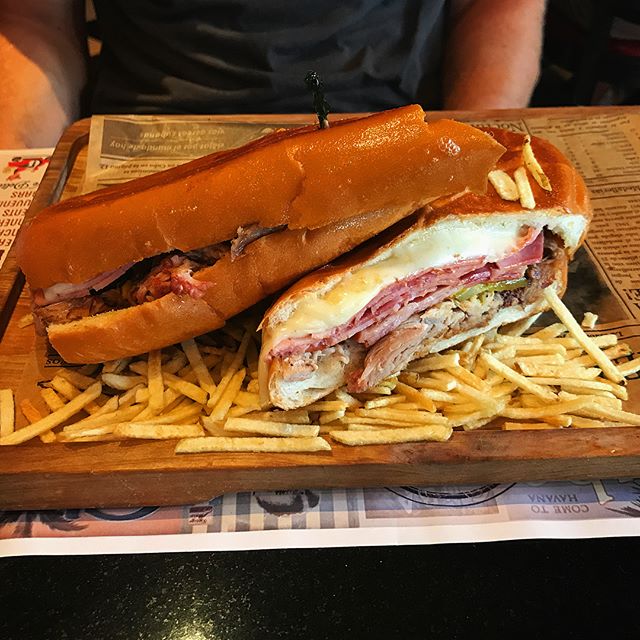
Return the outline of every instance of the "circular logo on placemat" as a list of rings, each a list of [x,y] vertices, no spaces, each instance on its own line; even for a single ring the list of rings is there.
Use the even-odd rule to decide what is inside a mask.
[[[405,486],[397,488],[388,488],[389,491],[410,501],[425,505],[437,507],[466,507],[478,505],[492,500],[503,494],[516,484],[463,485],[447,487],[419,487]]]

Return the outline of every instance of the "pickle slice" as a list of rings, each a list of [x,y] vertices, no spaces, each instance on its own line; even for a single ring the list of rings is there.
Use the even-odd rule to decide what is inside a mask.
[[[489,292],[497,292],[517,289],[526,286],[527,282],[526,276],[518,279],[501,281],[492,283],[484,283],[461,289],[451,297],[459,301],[467,300],[474,296]]]

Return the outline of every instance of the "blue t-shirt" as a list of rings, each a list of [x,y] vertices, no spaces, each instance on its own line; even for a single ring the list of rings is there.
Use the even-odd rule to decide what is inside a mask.
[[[247,113],[308,112],[312,102],[302,82],[307,71],[313,69],[323,77],[328,102],[334,112],[379,110],[417,101],[430,110],[441,106],[440,74],[445,0],[94,0],[103,42],[93,106],[96,113]]]

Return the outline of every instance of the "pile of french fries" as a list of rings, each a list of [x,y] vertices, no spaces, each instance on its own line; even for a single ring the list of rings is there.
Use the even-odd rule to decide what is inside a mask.
[[[455,429],[501,428],[506,430],[523,429],[595,428],[640,425],[640,415],[623,410],[622,403],[629,398],[624,378],[640,370],[640,358],[629,359],[632,350],[613,334],[590,338],[553,291],[547,289],[546,296],[560,322],[523,336],[531,322],[523,322],[500,333],[493,331],[476,336],[454,349],[413,361],[406,370],[365,393],[349,394],[344,388],[302,409],[288,411],[266,408],[260,405],[258,383],[258,343],[254,323],[229,325],[220,332],[138,357],[106,363],[93,376],[74,369],[62,369],[55,377],[41,385],[41,407],[26,399],[18,404],[29,425],[15,429],[14,398],[10,390],[0,390],[0,445],[16,445],[38,437],[44,442],[66,444],[142,440],[176,440],[175,453],[224,452],[306,452],[331,450],[331,441],[353,446],[423,441],[446,441]],[[598,317],[585,313],[584,328],[593,328]]]

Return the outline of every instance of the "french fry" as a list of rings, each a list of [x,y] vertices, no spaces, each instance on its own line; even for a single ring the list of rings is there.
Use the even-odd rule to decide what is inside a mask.
[[[242,407],[246,407],[260,409],[260,402],[259,395],[255,393],[251,393],[246,391],[239,391],[234,400],[235,404],[236,404]]]
[[[10,445],[19,444],[50,430],[55,427],[60,425],[83,409],[88,403],[95,400],[102,393],[102,383],[96,382],[63,407],[46,416],[40,420],[28,426],[18,430],[6,436],[0,437],[0,445]]]
[[[153,423],[142,423],[131,422],[116,424],[113,428],[113,433],[118,436],[122,437],[138,439],[179,439],[204,436],[204,432],[201,426],[197,424],[177,424]]]
[[[145,387],[141,384],[133,387],[120,396],[114,396],[108,399],[106,403],[97,411],[92,414],[92,417],[96,417],[105,413],[108,413],[117,409],[121,409],[130,406],[136,402],[137,392]]]
[[[461,350],[461,361],[468,370],[472,369],[476,359],[485,340],[486,336],[485,334],[479,334],[465,343]]]
[[[594,314],[590,312],[585,312],[581,325],[585,329],[594,329],[597,324],[598,319],[598,315]]]
[[[504,334],[498,334],[492,344],[522,345],[527,344],[537,344],[539,345],[543,343],[543,340],[539,338],[531,336],[515,336]]]
[[[47,431],[39,435],[41,441],[44,443],[52,443],[56,442],[57,439],[55,434],[51,431]]]
[[[33,324],[34,322],[34,318],[32,313],[27,313],[20,318],[17,323],[17,326],[22,329],[27,327]]]
[[[519,194],[520,203],[523,208],[528,209],[534,209],[536,205],[535,199],[527,175],[525,167],[521,166],[516,169],[514,173],[514,178]]]
[[[252,331],[246,330],[239,345],[238,350],[231,360],[227,370],[224,373],[220,382],[215,391],[210,397],[208,403],[208,408],[212,410],[218,403],[229,384],[240,368],[245,357],[249,342],[251,338]]]
[[[572,427],[577,428],[603,428],[610,427],[615,425],[615,423],[607,421],[593,419],[580,416],[571,416],[572,422]]]
[[[343,444],[350,446],[355,446],[373,444],[385,444],[424,441],[432,441],[443,442],[449,439],[452,433],[451,427],[444,425],[432,425],[425,426],[362,432],[349,430],[345,431],[331,431],[330,434],[333,439]]]
[[[520,367],[521,364],[528,365],[543,365],[548,366],[561,365],[565,363],[565,358],[561,355],[557,353],[551,354],[524,356],[520,356],[515,359],[514,365]],[[578,366],[577,364],[573,364],[570,366]]]
[[[205,436],[224,437],[226,438],[231,437],[236,438],[251,437],[255,437],[255,434],[239,432],[229,430],[225,430],[222,422],[211,421],[206,415],[202,420],[203,427],[206,431]]]
[[[533,326],[540,316],[542,314],[536,314],[529,317],[501,327],[501,331],[503,335],[521,336]]]
[[[346,406],[351,407],[349,408],[357,407],[361,406],[361,402],[348,393],[342,389],[337,389],[334,393],[335,398],[344,402]]]
[[[604,355],[611,360],[614,360],[626,356],[631,355],[632,351],[630,347],[627,344],[619,343],[617,345],[603,350]],[[582,349],[576,349],[576,355],[571,357],[568,351],[567,355],[567,359],[571,365],[585,366],[589,366],[596,364],[596,360],[589,354],[583,354]]]
[[[549,416],[565,414],[572,414],[592,406],[592,400],[588,397],[578,399],[545,404],[544,406],[536,408],[528,408],[506,407],[499,413],[502,417],[519,420],[541,419]]]
[[[108,425],[87,427],[71,431],[64,430],[57,438],[61,441],[70,441],[75,440],[78,438],[92,438],[98,436],[105,436],[113,433],[114,427],[113,423]]]
[[[591,403],[583,410],[587,417],[591,417],[602,418],[612,422],[621,423],[621,426],[629,425],[634,426],[640,426],[640,415],[608,407],[604,407],[599,404]]]
[[[163,373],[163,382],[171,389],[203,405],[207,403],[208,394],[205,390],[192,383],[172,374]]]
[[[402,382],[397,382],[396,386],[396,390],[408,399],[427,411],[432,413],[436,411],[436,407],[433,400],[426,395],[410,386]]]
[[[185,353],[178,351],[167,363],[162,366],[162,371],[168,373],[172,374],[176,374],[180,371],[186,366],[189,361]],[[206,366],[204,359],[202,363]]]
[[[543,328],[532,334],[531,337],[542,339],[542,340],[551,338],[555,338],[564,335],[567,331],[566,326],[560,322],[554,323]]]
[[[346,416],[340,419],[340,423],[351,430],[381,430],[399,428],[407,428],[412,426],[416,426],[415,423],[398,420],[359,417],[355,416]]]
[[[19,404],[22,413],[29,423],[32,423],[42,419],[43,415],[33,404],[30,399],[23,399]]]
[[[244,438],[222,437],[208,437],[184,439],[178,442],[175,450],[176,454],[191,453],[220,452],[261,452],[284,453],[327,451],[331,450],[329,443],[321,437],[294,438],[248,437]]]
[[[304,409],[298,409],[294,410],[284,411],[259,412],[252,414],[252,417],[279,422],[286,422],[298,424],[310,424],[310,418],[308,412]]]
[[[318,425],[305,425],[277,422],[265,420],[257,420],[242,418],[228,418],[224,425],[224,429],[227,430],[251,433],[269,436],[290,437],[298,438],[301,437],[314,437],[318,435],[319,429]]]
[[[400,376],[400,381],[416,388],[426,389],[430,389],[438,391],[447,392],[454,390],[457,385],[457,380],[452,378],[444,380],[422,376],[419,373],[408,372]]]
[[[567,354],[567,350],[563,345],[559,344],[547,343],[542,342],[539,344],[522,344],[514,345],[516,357],[543,355],[558,354],[564,358]]]
[[[595,380],[601,374],[601,370],[595,367],[589,368],[572,365],[549,365],[518,361],[517,365],[522,374],[531,377],[543,377],[547,378],[562,377],[587,380]]]
[[[618,369],[621,374],[626,377],[640,371],[640,358],[636,358],[619,365]]]
[[[480,390],[466,383],[460,382],[456,389],[456,393],[464,397],[468,400],[470,400],[481,407],[485,407],[491,411],[495,411],[497,406],[494,398],[486,384],[484,384],[484,389]]]
[[[235,417],[240,417],[245,416],[252,413],[257,410],[254,408],[248,407],[244,407],[237,405],[231,407],[226,416],[230,418]]]
[[[481,411],[475,411],[470,413],[462,414],[449,418],[449,425],[452,427],[462,427],[466,432],[480,428],[493,421],[496,417],[496,415],[492,414],[487,415],[486,409]]]
[[[110,374],[101,374],[102,382],[113,389],[124,391],[132,388],[140,384],[146,383],[145,377],[139,376],[130,376],[119,374]]]
[[[148,408],[151,413],[155,414],[160,413],[163,407],[163,396],[165,380],[162,372],[161,363],[161,352],[158,350],[154,350],[148,353],[147,368],[147,383],[149,391]]]
[[[417,424],[446,424],[447,421],[445,417],[438,414],[432,413],[425,411],[415,411],[397,410],[385,408],[368,410],[366,409],[355,409],[355,415],[359,417],[372,418],[387,419]]]
[[[519,200],[520,196],[516,183],[513,180],[505,171],[498,169],[491,171],[488,175],[488,180],[502,199],[510,201],[515,201]]]
[[[213,420],[223,420],[226,416],[230,408],[234,398],[241,388],[246,372],[244,368],[239,370],[234,374],[213,408],[210,415]]]
[[[321,426],[326,424],[333,423],[337,421],[345,415],[346,411],[344,408],[340,410],[332,411],[322,413],[319,417],[318,421]]]
[[[551,191],[552,189],[551,184],[549,180],[535,156],[532,148],[530,136],[526,134],[522,150],[522,156],[526,167],[540,187],[547,191]]]
[[[61,375],[55,375],[49,382],[45,384],[55,390],[59,395],[63,396],[66,400],[70,400],[79,395],[82,392]]]
[[[572,425],[573,417],[568,415],[559,415],[555,416],[546,416],[542,418],[542,421],[549,424],[560,427],[569,427]]]
[[[118,374],[125,370],[128,365],[131,361],[131,358],[126,357],[118,360],[110,361],[103,364],[102,373],[107,373]]]
[[[512,422],[504,422],[502,428],[507,431],[514,430],[540,430],[557,429],[561,428],[560,426],[551,424],[546,422],[540,422],[536,423],[530,422],[520,422],[516,423]]]
[[[623,378],[623,376],[613,363],[609,360],[603,352],[583,330],[562,302],[555,291],[550,286],[544,290],[544,296],[552,309],[558,318],[567,328],[569,332],[573,337],[588,354],[592,356],[607,378],[615,382],[620,382]]]
[[[83,390],[95,383],[95,379],[89,376],[84,375],[72,369],[61,369],[58,374],[58,376],[66,380],[77,388]]]
[[[177,424],[196,419],[202,413],[202,407],[196,403],[192,403],[191,405],[177,408],[170,413],[152,416],[142,416],[142,413],[135,417],[135,421],[139,423],[170,424]]]
[[[401,427],[404,429],[411,427],[420,426],[431,423],[422,423],[410,422],[406,420],[394,420],[390,418],[373,418],[369,417],[345,415],[343,418],[340,418],[340,423],[347,426],[350,430],[352,428],[358,430],[363,425],[379,430],[397,427]],[[445,418],[445,423],[447,422]]]
[[[56,411],[61,408],[65,406],[65,403],[58,395],[53,389],[46,387],[40,389],[41,396],[51,411]]]
[[[2,442],[2,438],[8,437],[14,433],[15,425],[15,410],[13,393],[11,389],[0,389],[0,445]]]
[[[423,388],[419,391],[424,397],[428,398],[434,402],[444,402],[444,403],[456,401],[456,396],[450,393],[427,388]],[[394,400],[391,397],[390,400]]]
[[[549,389],[532,383],[523,376],[504,364],[488,353],[484,353],[481,357],[486,363],[488,368],[498,373],[511,382],[522,389],[545,400],[554,402],[557,398],[555,393]]]
[[[490,393],[493,398],[499,398],[503,396],[509,395],[513,393],[517,387],[513,383],[507,382],[502,382],[491,387]]]
[[[366,393],[359,395],[363,396],[382,395],[392,395],[392,390],[388,387],[380,385],[373,387],[369,388]]]
[[[424,358],[415,360],[408,365],[409,370],[419,373],[449,368],[460,365],[460,354],[456,352],[448,354],[437,354],[424,357]]]
[[[143,409],[142,405],[134,405],[108,413],[96,417],[92,415],[87,418],[66,426],[62,429],[65,433],[69,433],[95,427],[101,427],[107,425],[112,425],[121,422],[132,420],[140,415]]]
[[[364,403],[364,409],[370,409],[392,406],[396,404],[404,402],[405,397],[401,395],[397,395],[399,396],[394,396],[379,398],[373,400],[369,400]]]
[[[182,348],[187,357],[190,364],[195,374],[199,384],[210,396],[215,392],[216,386],[210,374],[203,361],[202,356],[195,341],[191,339],[181,343]]]
[[[57,442],[68,444],[96,443],[99,442],[110,442],[121,441],[123,438],[112,433],[106,433],[102,435],[76,436],[71,438],[62,433],[60,433],[56,436],[50,432],[43,435],[54,435]]]
[[[339,400],[333,401],[317,401],[304,407],[305,410],[310,412],[319,411],[333,411],[345,409],[346,405],[343,401]]]
[[[602,391],[609,392],[621,399],[628,400],[628,393],[625,387],[617,385],[609,385],[604,382],[600,382],[592,380],[586,380],[574,378],[535,377],[530,377],[529,379],[532,383],[540,385],[546,385],[559,386],[564,388],[569,387],[573,389],[585,390],[581,392]]]
[[[614,334],[606,334],[594,337],[589,337],[590,341],[595,345],[601,348],[605,348],[615,346],[618,342],[618,337]],[[568,349],[583,348],[581,344],[574,338],[568,337],[561,337],[553,340],[553,344],[560,344],[564,346]]]
[[[588,398],[592,402],[598,403],[602,406],[617,409],[622,409],[622,401],[611,394],[601,391],[591,391],[587,394],[581,393],[572,393],[565,391],[560,391],[558,395],[560,400],[565,401]]]

